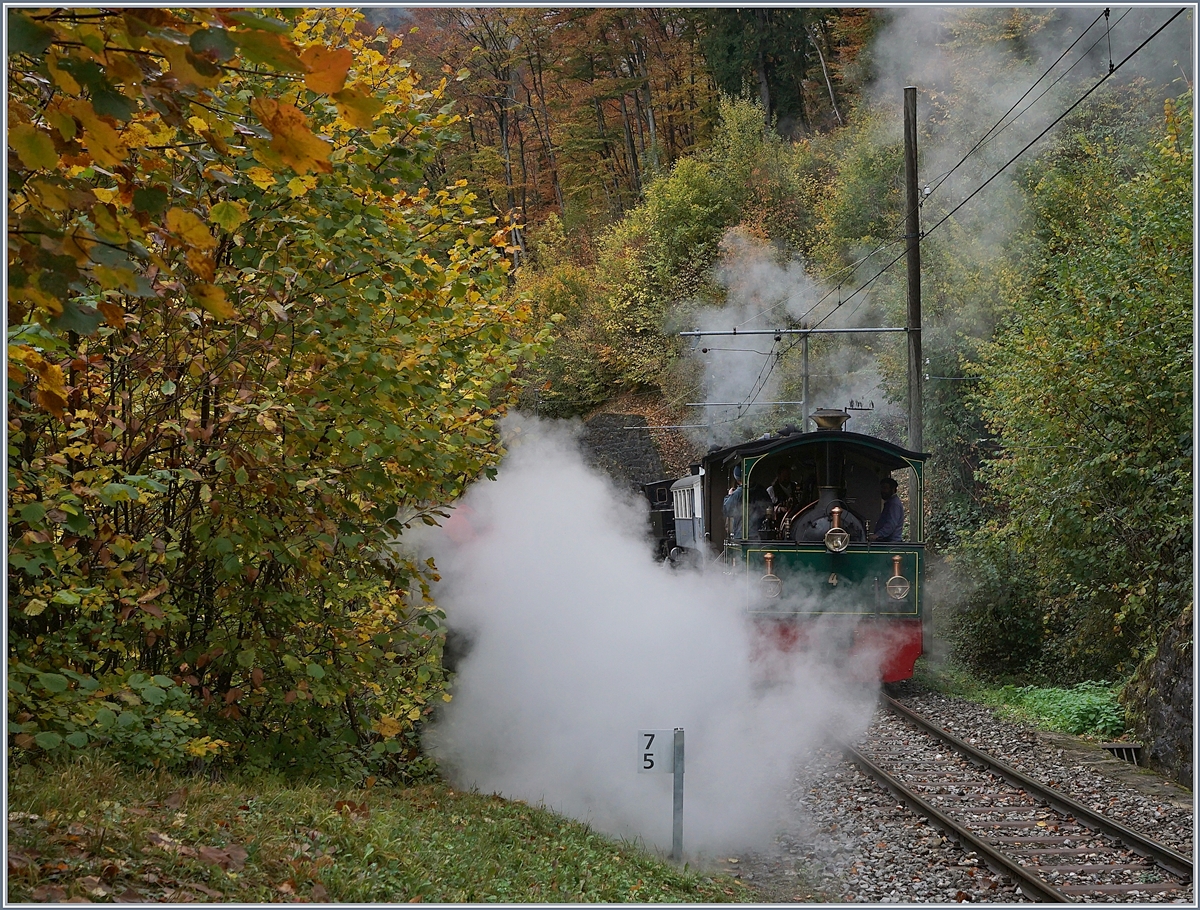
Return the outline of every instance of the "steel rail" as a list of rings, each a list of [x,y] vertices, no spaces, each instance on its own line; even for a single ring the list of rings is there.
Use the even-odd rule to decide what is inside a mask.
[[[1074,817],[1081,824],[1116,838],[1132,851],[1152,860],[1163,868],[1186,881],[1191,881],[1193,876],[1193,864],[1191,859],[1093,810],[1072,798],[1052,788],[959,739],[893,698],[883,694],[884,704],[896,714],[947,743],[964,756],[1017,786],[1055,810]]]
[[[1050,903],[1071,903],[1072,899],[1022,866],[1014,859],[1004,855],[964,826],[943,813],[877,765],[852,746],[846,745],[844,751],[866,774],[885,786],[895,795],[944,831],[961,845],[979,854],[993,871],[1011,876],[1019,885],[1023,894],[1037,902]]]

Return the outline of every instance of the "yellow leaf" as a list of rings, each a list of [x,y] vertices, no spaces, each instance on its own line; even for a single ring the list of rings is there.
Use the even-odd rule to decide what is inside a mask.
[[[197,276],[207,282],[211,282],[215,277],[215,271],[216,265],[215,260],[208,252],[194,248],[189,248],[185,255],[188,266]]]
[[[105,76],[111,84],[117,85],[121,84],[134,85],[142,83],[145,77],[142,71],[129,55],[110,51],[106,58]]]
[[[112,268],[102,265],[96,265],[92,270],[94,276],[103,289],[116,289],[121,288],[132,291],[137,289],[136,276],[132,270],[120,268]]]
[[[122,134],[126,147],[132,149],[145,147],[151,145],[159,145],[168,144],[174,136],[165,130],[161,133],[155,134],[144,124],[139,121],[127,124]]]
[[[247,176],[261,189],[267,189],[271,187],[275,184],[276,180],[273,173],[266,168],[257,166],[250,168],[247,172]]]
[[[101,203],[111,203],[118,196],[119,192],[117,189],[93,188],[92,193]]]
[[[29,169],[52,169],[58,166],[58,157],[52,140],[48,134],[30,124],[19,124],[9,129],[8,143],[16,152],[22,163]]]
[[[312,177],[294,177],[287,184],[290,197],[297,198],[302,196],[315,185],[316,179]]]
[[[84,234],[80,230],[76,229],[65,235],[62,244],[63,252],[74,256],[78,265],[86,265],[89,260],[89,251],[95,244],[95,239]]]
[[[63,371],[58,365],[49,363],[41,355],[25,346],[16,346],[25,365],[34,370],[38,375],[37,398],[39,403],[56,417],[62,417],[67,403],[67,394]],[[10,357],[14,356],[14,346],[8,348]]]
[[[29,601],[23,609],[24,614],[31,617],[40,615],[47,608],[47,603],[43,600],[34,598]]]
[[[52,51],[47,59],[47,66],[52,79],[62,91],[69,95],[77,95],[81,93],[81,88],[77,81],[65,70],[59,69],[58,64],[60,57]]]
[[[17,288],[9,288],[10,299],[14,301],[25,301],[43,309],[53,317],[61,316],[63,312],[63,302],[55,296],[31,285]]]
[[[370,94],[359,89],[355,86],[351,86],[334,94],[333,98],[342,117],[354,127],[362,129],[369,128],[373,123],[375,116],[382,110],[384,103]]]
[[[69,191],[65,185],[47,180],[35,179],[26,184],[26,191],[35,205],[39,203],[43,206],[55,212],[64,212],[71,208],[70,204]]]
[[[332,149],[330,144],[313,133],[303,112],[291,104],[281,103],[269,98],[257,98],[251,104],[252,109],[272,135],[270,148],[298,173],[306,173],[314,169],[327,173],[333,171],[328,157]]]
[[[309,69],[304,78],[307,86],[312,91],[323,94],[333,94],[342,90],[350,67],[353,62],[353,55],[350,50],[343,48],[333,50],[320,46],[313,46],[306,49],[301,55],[301,62]]]
[[[83,100],[77,100],[71,106],[71,112],[81,123],[83,127],[82,141],[95,163],[105,167],[113,167],[121,163],[129,152],[119,133],[108,123],[96,113],[90,102]]]
[[[224,291],[220,287],[205,283],[190,286],[189,292],[201,307],[218,319],[226,319],[232,317],[235,311],[226,298]]]
[[[177,207],[173,207],[168,211],[166,221],[168,230],[190,246],[203,250],[215,249],[218,245],[216,239],[212,237],[204,223],[193,213]]]
[[[109,301],[102,300],[97,302],[97,308],[104,317],[107,324],[115,328],[122,328],[126,325],[125,312],[120,306]],[[136,287],[136,280],[133,286]]]
[[[402,731],[403,727],[401,723],[394,717],[390,716],[382,716],[375,726],[376,731],[385,738],[392,738]]]
[[[227,200],[216,204],[210,209],[209,220],[226,230],[231,232],[247,220],[248,216],[245,206],[239,202]]]
[[[102,204],[98,204],[92,207],[92,217],[98,239],[111,244],[125,244],[129,238],[117,218],[114,207]]]
[[[74,118],[57,103],[48,107],[44,113],[48,123],[58,130],[64,141],[69,141],[76,137],[77,126]]]
[[[221,82],[222,70],[211,62],[195,54],[189,46],[166,40],[154,42],[155,47],[164,54],[170,62],[171,73],[181,82],[204,88],[213,88]]]
[[[419,719],[421,714],[421,709],[418,707],[413,707],[408,714],[408,719],[414,721]]]

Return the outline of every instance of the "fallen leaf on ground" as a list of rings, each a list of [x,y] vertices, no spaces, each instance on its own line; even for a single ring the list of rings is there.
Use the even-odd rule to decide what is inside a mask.
[[[190,857],[194,857],[197,855],[196,851],[192,848],[182,844],[168,836],[151,830],[146,836],[152,845],[164,850],[181,856]]]
[[[247,850],[238,845],[234,844],[224,848],[219,848],[208,846],[201,847],[198,852],[199,858],[205,862],[219,866],[224,870],[241,871],[248,856]]]

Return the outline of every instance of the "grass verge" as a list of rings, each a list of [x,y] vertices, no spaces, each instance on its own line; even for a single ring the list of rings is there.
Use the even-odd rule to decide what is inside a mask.
[[[1044,730],[1096,738],[1112,738],[1123,733],[1126,725],[1124,711],[1118,701],[1119,688],[1106,682],[1083,682],[1069,688],[1011,684],[989,685],[961,671],[950,668],[933,669],[919,662],[913,680],[935,691],[992,707],[1000,717],[1026,723]]]
[[[246,903],[303,900],[326,902],[726,902],[754,900],[752,891],[732,878],[679,870],[629,844],[615,842],[578,823],[518,801],[456,791],[442,784],[410,788],[339,789],[262,777],[218,781],[137,772],[92,759],[62,766],[30,765],[9,769],[8,902],[88,900],[130,902],[207,900]]]

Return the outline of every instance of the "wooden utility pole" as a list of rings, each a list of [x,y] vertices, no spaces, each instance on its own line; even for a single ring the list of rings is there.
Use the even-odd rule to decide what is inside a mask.
[[[907,313],[908,359],[908,447],[911,451],[921,452],[923,443],[923,426],[922,403],[923,374],[921,328],[920,222],[919,213],[920,191],[918,185],[916,125],[916,86],[904,88],[904,121],[906,200],[907,279],[908,285]]]

